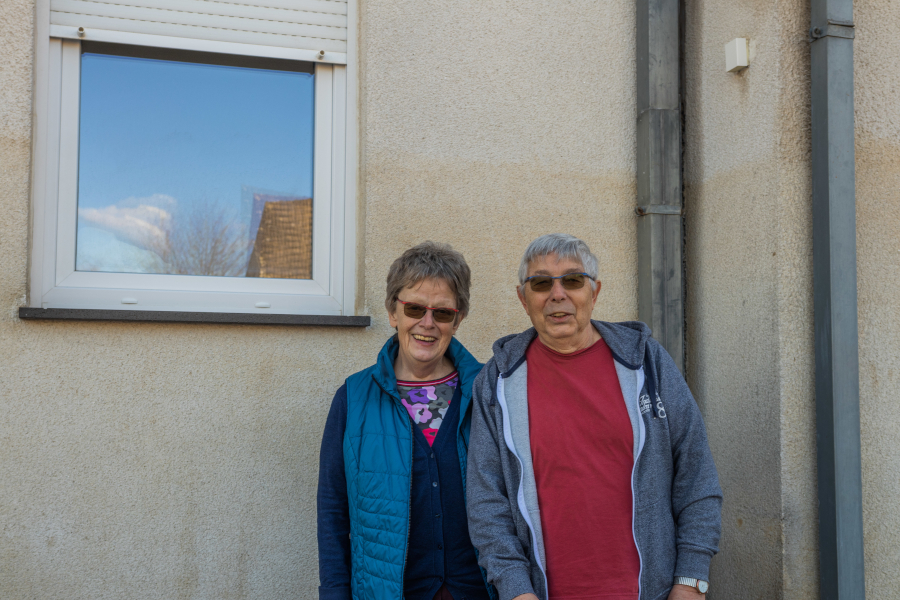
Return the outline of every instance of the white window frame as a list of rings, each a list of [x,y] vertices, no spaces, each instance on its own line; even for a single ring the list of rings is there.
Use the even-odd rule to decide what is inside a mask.
[[[43,308],[308,315],[354,315],[356,304],[356,171],[357,141],[355,42],[355,2],[349,2],[347,64],[333,64],[321,59],[315,66],[315,114],[312,279],[304,280],[93,272],[75,271],[81,40],[51,37],[48,0],[38,0],[36,31],[35,129],[32,192],[33,219],[29,306]],[[121,33],[115,37],[118,43],[236,54],[242,44],[189,40]],[[259,56],[267,54],[264,47],[248,45],[246,55]],[[273,48],[270,57],[283,58],[283,49]]]

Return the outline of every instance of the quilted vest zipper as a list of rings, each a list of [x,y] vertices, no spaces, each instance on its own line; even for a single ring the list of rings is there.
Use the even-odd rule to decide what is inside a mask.
[[[408,515],[406,543],[404,553],[403,568],[401,572],[401,578],[400,582],[401,590],[401,596],[399,600],[403,600],[403,596],[402,592],[405,579],[405,569],[407,564],[411,523],[412,498],[413,463],[414,447],[415,442],[414,435],[412,428],[411,420],[407,418],[407,424],[410,435],[410,448],[409,471],[409,478]]]

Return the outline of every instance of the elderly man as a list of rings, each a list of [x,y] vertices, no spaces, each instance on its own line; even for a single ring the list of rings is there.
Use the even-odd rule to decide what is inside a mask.
[[[489,582],[495,586],[501,600],[702,600],[707,590],[710,560],[717,551],[720,529],[721,491],[700,412],[684,380],[672,360],[643,323],[591,321],[591,315],[600,290],[597,260],[583,241],[568,235],[550,234],[531,242],[520,264],[518,296],[534,327],[520,334],[503,337],[493,345],[494,356],[476,379],[469,455],[467,496],[470,534]]]

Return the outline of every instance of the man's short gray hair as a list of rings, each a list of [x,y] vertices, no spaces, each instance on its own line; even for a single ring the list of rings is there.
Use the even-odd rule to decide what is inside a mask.
[[[470,282],[471,278],[470,269],[461,253],[453,249],[449,244],[430,241],[425,241],[407,250],[392,263],[387,276],[385,307],[389,313],[393,311],[396,299],[401,291],[426,279],[440,279],[446,282],[456,297],[456,307],[464,318],[469,312]]]
[[[554,254],[561,259],[566,258],[580,261],[585,272],[589,275],[592,288],[595,288],[599,273],[598,260],[584,241],[571,235],[560,233],[542,235],[530,243],[522,258],[519,269],[519,280],[520,288],[525,282],[529,265],[536,259],[549,255]]]

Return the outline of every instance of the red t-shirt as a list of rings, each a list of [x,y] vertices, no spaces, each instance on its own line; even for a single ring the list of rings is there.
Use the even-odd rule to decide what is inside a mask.
[[[640,563],[632,532],[632,503],[633,433],[609,347],[602,339],[586,349],[570,354],[555,352],[536,339],[527,350],[530,439],[543,533],[550,600],[636,600],[638,596]]]

